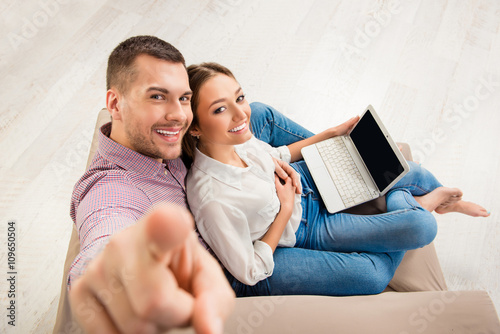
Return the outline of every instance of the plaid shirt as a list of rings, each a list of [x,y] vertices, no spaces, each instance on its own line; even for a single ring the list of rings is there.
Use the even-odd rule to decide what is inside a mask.
[[[87,265],[104,247],[112,235],[134,224],[155,204],[161,202],[173,203],[188,208],[185,190],[185,180],[187,169],[180,158],[173,160],[166,160],[162,163],[123,146],[110,139],[111,123],[107,123],[100,128],[99,135],[99,146],[91,164],[85,173],[75,186],[73,191],[70,212],[71,217],[76,225],[80,241],[80,252],[71,265],[68,278],[68,286],[83,273]],[[205,242],[200,238],[203,245],[207,248]]]

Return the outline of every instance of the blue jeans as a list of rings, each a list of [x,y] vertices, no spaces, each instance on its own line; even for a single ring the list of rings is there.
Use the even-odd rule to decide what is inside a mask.
[[[386,195],[387,213],[372,215],[357,215],[345,213],[330,214],[326,209],[305,163],[302,161],[291,164],[300,173],[303,190],[302,197],[303,217],[296,234],[297,240],[295,247],[338,252],[398,252],[422,247],[430,243],[435,238],[437,231],[437,224],[433,215],[418,204],[413,196],[420,196],[430,192],[438,187],[442,186],[431,173],[415,163],[410,162],[410,172],[401,179]]]
[[[255,137],[275,147],[286,145],[308,138],[314,135],[314,134],[288,118],[270,106],[257,102],[250,103],[252,113],[251,114],[251,125],[252,131]]]
[[[274,253],[275,268],[272,275],[253,286],[243,284],[234,278],[229,272],[224,271],[228,280],[238,297],[266,295],[329,295],[333,296],[374,294],[382,292],[393,277],[395,271],[403,257],[405,251],[355,251],[356,246],[365,247],[366,243],[357,242],[358,244],[348,245],[346,241],[342,247],[348,247],[352,249],[330,251],[302,248],[277,248]],[[260,103],[251,103],[252,115],[251,120],[253,132],[256,137],[275,146],[286,145],[313,135],[314,134],[293,122],[271,107]],[[314,183],[310,181],[303,191],[309,205],[316,206],[311,212],[323,209],[323,205],[316,193],[309,191],[315,188]],[[306,217],[303,226],[314,226],[318,233],[323,223]],[[392,211],[397,211],[400,204],[401,196],[395,196],[394,207],[387,208]],[[298,232],[307,235],[302,225]],[[405,181],[401,180],[400,184],[410,184],[412,180]],[[303,173],[302,178],[308,178],[307,173]],[[309,239],[305,238],[301,243],[307,243]],[[419,207],[417,202],[412,202],[415,207]],[[358,230],[357,234],[361,237],[362,233]],[[343,231],[337,232],[346,235]],[[377,227],[373,225],[372,231]],[[412,186],[417,189],[417,185]]]

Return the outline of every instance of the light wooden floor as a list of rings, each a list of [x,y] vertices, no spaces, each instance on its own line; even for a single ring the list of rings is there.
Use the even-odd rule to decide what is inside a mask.
[[[187,63],[216,60],[232,69],[251,100],[266,102],[312,130],[318,131],[346,120],[371,103],[377,109],[395,139],[410,143],[415,156],[446,185],[460,187],[468,200],[478,201],[493,212],[489,218],[479,219],[453,214],[438,217],[439,231],[435,244],[450,290],[487,290],[500,311],[500,194],[500,156],[497,150],[500,139],[500,2],[496,0],[325,0],[307,1],[291,0],[269,1],[265,0],[91,1],[24,1],[2,0],[0,4],[1,22],[0,59],[1,91],[0,137],[0,260],[6,273],[6,221],[13,219],[17,221],[18,333],[49,333],[55,319],[62,268],[71,229],[69,206],[72,187],[83,171],[97,111],[104,106],[106,60],[111,50],[126,37],[141,34],[154,34],[176,45],[186,57]],[[2,305],[0,332],[5,329],[6,281],[2,278],[0,285]]]

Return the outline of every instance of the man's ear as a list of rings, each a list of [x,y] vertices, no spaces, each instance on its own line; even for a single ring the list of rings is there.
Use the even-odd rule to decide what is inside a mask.
[[[121,97],[119,93],[116,89],[112,88],[107,91],[106,96],[106,106],[113,120],[120,120],[122,119],[121,106],[119,102],[120,102]]]

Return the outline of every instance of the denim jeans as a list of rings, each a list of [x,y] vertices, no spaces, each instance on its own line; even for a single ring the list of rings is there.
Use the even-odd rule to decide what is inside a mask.
[[[250,104],[252,113],[251,114],[251,125],[252,131],[255,137],[275,147],[286,145],[308,138],[314,135],[314,134],[286,117],[275,109],[262,103],[254,102]]]
[[[303,214],[301,223],[296,233],[297,241],[295,247],[338,252],[396,252],[419,248],[429,244],[435,238],[437,231],[437,224],[433,215],[418,204],[413,196],[424,195],[441,186],[432,174],[417,164],[410,162],[410,172],[401,179],[386,195],[387,213],[372,215],[357,215],[345,213],[330,214],[326,209],[305,163],[301,161],[291,165],[300,173],[303,190],[302,199]]]
[[[305,248],[296,247],[292,248],[278,247],[273,254],[275,266],[272,275],[253,286],[243,284],[234,278],[229,272],[224,271],[228,280],[238,297],[266,295],[329,295],[333,296],[375,294],[383,291],[392,278],[396,269],[403,258],[405,247],[397,251],[382,251],[383,247],[399,249],[393,245],[382,245],[385,237],[380,242],[380,246],[374,235],[369,242],[363,242],[363,230],[377,231],[378,225],[384,225],[383,220],[390,220],[395,226],[398,215],[404,215],[406,211],[418,212],[423,211],[408,191],[425,191],[433,187],[425,185],[421,188],[412,178],[402,179],[387,196],[392,198],[388,203],[389,213],[381,215],[380,221],[367,219],[365,223],[361,223],[365,216],[354,216],[348,219],[346,214],[341,214],[341,228],[347,228],[351,220],[353,224],[350,231],[356,231],[356,241],[349,241],[349,230],[342,231],[338,228],[332,236],[321,230],[327,229],[324,222],[327,219],[315,220],[315,212],[323,212],[324,217],[335,216],[327,214],[307,171],[301,174],[303,185],[304,205],[313,207],[306,215],[297,233],[301,234],[300,246],[312,246]],[[251,103],[252,114],[251,119],[252,129],[256,137],[275,146],[286,145],[314,134],[293,122],[271,107],[261,103]],[[323,249],[319,244],[328,244],[332,240],[319,240],[324,239],[337,238],[340,234],[344,239],[340,247],[333,243],[335,250],[326,250],[308,249],[315,247]],[[294,168],[304,168],[303,163],[299,162]],[[401,238],[398,233],[394,231],[395,239]],[[355,223],[355,218],[360,219],[360,223]],[[315,242],[311,239],[316,233]],[[395,219],[389,219],[392,214]],[[411,234],[410,230],[405,234]]]

